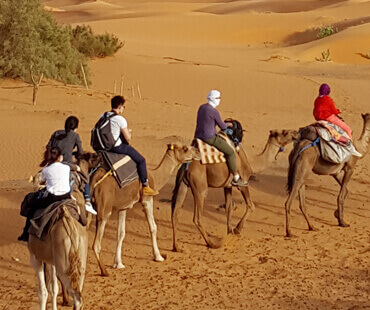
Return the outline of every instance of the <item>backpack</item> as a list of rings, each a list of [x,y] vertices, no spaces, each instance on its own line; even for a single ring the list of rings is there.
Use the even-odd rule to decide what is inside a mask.
[[[103,150],[108,151],[112,149],[118,139],[114,139],[111,128],[111,118],[117,114],[113,114],[109,115],[107,111],[98,121],[94,127],[91,132],[91,143],[90,143],[92,147],[95,151],[99,151]]]
[[[225,129],[227,130],[226,133],[229,137],[234,143],[235,146],[239,145],[242,141],[243,137],[243,129],[241,124],[239,121],[229,118],[224,121],[225,122],[229,122],[233,124],[233,127]]]

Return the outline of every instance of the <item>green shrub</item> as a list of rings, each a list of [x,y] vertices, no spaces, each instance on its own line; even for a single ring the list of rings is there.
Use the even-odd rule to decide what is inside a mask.
[[[330,26],[320,28],[318,35],[317,33],[317,38],[321,39],[322,38],[326,37],[338,32],[338,28],[337,27],[334,31],[334,29],[332,25],[328,25]]]
[[[50,13],[45,11],[42,6],[40,0],[0,0],[0,77],[19,78],[28,81],[30,80],[30,74],[29,70],[31,66],[34,73],[39,75],[43,73],[45,77],[62,81],[66,83],[75,84],[82,84],[83,79],[81,69],[81,64],[87,69],[86,58],[75,49],[71,43],[71,33],[69,27],[61,26],[56,23]],[[89,70],[86,69],[87,78],[89,81]]]
[[[106,33],[103,35],[94,35],[90,26],[82,25],[70,30],[72,31],[72,43],[75,48],[81,53],[90,58],[95,57],[100,57],[100,58],[112,55],[120,49],[124,45],[117,37],[111,34]]]

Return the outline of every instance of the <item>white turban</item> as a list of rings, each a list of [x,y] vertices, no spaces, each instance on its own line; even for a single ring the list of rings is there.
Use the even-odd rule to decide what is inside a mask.
[[[215,108],[219,105],[221,100],[220,96],[220,92],[217,90],[212,90],[208,93],[207,98],[208,104]]]

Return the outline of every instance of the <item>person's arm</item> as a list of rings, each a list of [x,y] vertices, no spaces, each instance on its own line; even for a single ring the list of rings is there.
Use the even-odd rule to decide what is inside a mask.
[[[47,146],[48,147],[52,147],[54,143],[56,134],[56,132],[54,132],[50,138],[48,143]]]
[[[121,132],[123,136],[127,142],[128,143],[130,142],[131,138],[131,130],[127,128],[129,127],[124,127],[126,128],[122,128],[121,131]]]
[[[339,109],[337,109],[335,105],[333,100],[329,97],[327,97],[327,103],[330,113],[337,115],[341,112]]]
[[[222,121],[224,120],[222,120],[220,114],[217,109],[214,109],[214,119],[219,128],[222,130],[223,130],[230,126]]]
[[[82,143],[79,135],[77,133],[76,135],[76,144],[75,144],[77,148],[77,154],[79,155],[83,155],[84,151],[82,147]]]

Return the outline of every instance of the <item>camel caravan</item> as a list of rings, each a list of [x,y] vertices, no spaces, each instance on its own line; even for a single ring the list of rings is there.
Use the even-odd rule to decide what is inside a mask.
[[[285,204],[286,216],[286,235],[291,238],[290,221],[290,211],[293,200],[298,195],[300,208],[307,222],[309,230],[315,229],[308,217],[305,204],[305,179],[311,170],[316,174],[333,176],[341,187],[338,199],[338,208],[335,213],[340,226],[347,227],[343,214],[344,202],[348,192],[347,187],[357,162],[368,153],[370,137],[370,113],[363,114],[363,130],[358,140],[352,140],[352,131],[338,116],[339,112],[329,96],[330,88],[324,83],[315,102],[314,116],[317,122],[299,130],[270,130],[265,146],[261,153],[249,158],[242,143],[244,131],[240,122],[233,119],[222,120],[217,108],[221,101],[221,93],[216,90],[209,91],[207,102],[199,107],[194,138],[192,145],[168,144],[156,169],[147,169],[145,158],[130,145],[132,133],[124,116],[125,100],[121,95],[111,98],[111,110],[102,114],[91,132],[91,145],[95,152],[84,152],[77,130],[79,124],[78,117],[72,116],[67,118],[64,129],[54,132],[46,147],[43,160],[40,166],[42,170],[32,179],[37,189],[25,197],[21,207],[21,215],[27,218],[26,225],[18,240],[27,242],[31,261],[37,277],[40,309],[45,309],[49,295],[53,310],[57,309],[58,279],[62,284],[64,305],[73,305],[74,309],[83,309],[82,292],[86,269],[89,225],[93,216],[96,216],[96,227],[93,248],[102,276],[107,276],[108,272],[101,258],[102,241],[106,225],[113,212],[118,212],[117,242],[113,263],[114,269],[123,269],[122,248],[126,232],[126,212],[137,203],[141,204],[149,226],[154,261],[161,262],[165,259],[160,252],[157,240],[157,226],[153,214],[154,198],[167,183],[173,173],[177,173],[173,192],[171,217],[173,232],[173,251],[181,252],[177,234],[179,213],[189,188],[194,198],[194,222],[209,248],[220,248],[224,240],[209,235],[202,219],[208,188],[222,188],[224,192],[227,234],[240,234],[248,217],[255,208],[249,188],[252,175],[261,172],[274,162],[287,145],[295,142],[290,154],[287,185],[288,198]],[[240,191],[245,203],[245,211],[235,228],[230,224],[233,211],[232,193],[234,188]]]

